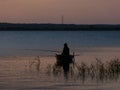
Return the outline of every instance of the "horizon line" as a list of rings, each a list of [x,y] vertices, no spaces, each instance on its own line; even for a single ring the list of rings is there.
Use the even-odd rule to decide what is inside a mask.
[[[103,23],[95,24],[81,24],[83,23],[79,24],[69,23],[63,23],[65,24],[59,23],[37,23],[33,22],[33,23],[32,22],[28,23],[24,22],[26,23],[16,22],[0,22],[0,24],[49,24],[50,26],[50,24],[53,25],[120,25],[120,24],[101,24]]]

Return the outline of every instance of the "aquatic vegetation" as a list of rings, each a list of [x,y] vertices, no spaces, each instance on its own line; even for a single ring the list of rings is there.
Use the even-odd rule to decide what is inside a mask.
[[[69,73],[67,79],[70,80],[68,79],[80,80],[84,83],[85,81],[89,79],[94,80],[98,82],[98,81],[102,81],[102,82],[110,80],[115,80],[119,79],[120,73],[120,60],[117,58],[106,62],[102,62],[102,60],[97,58],[96,58],[95,62],[90,64],[88,64],[84,62],[79,63],[75,63],[72,65],[70,65],[70,68]],[[59,76],[58,77],[62,76],[63,73],[64,75],[63,69],[62,67],[56,66],[56,64],[52,66],[51,65],[51,70],[49,65],[48,70],[50,75],[50,73],[53,74],[54,78],[55,77]]]
[[[38,55],[37,58],[36,56],[34,60],[30,60],[29,63],[29,70],[32,71],[33,69],[39,72],[40,70],[40,63],[41,65],[40,57]]]
[[[52,69],[52,66],[49,64],[46,68],[46,74],[51,75],[52,70],[51,72]]]
[[[109,61],[106,61],[106,62],[103,60],[96,58],[96,60],[90,64],[83,62],[77,63],[75,62],[70,64],[70,66],[68,74],[64,74],[64,72],[63,67],[59,66],[55,63],[54,65],[48,64],[45,70],[41,70],[44,71],[45,71],[47,75],[52,76],[54,78],[60,78],[64,77],[65,80],[75,80],[79,81],[78,80],[82,81],[82,83],[83,83],[88,80],[93,80],[98,82],[100,82],[98,81],[103,82],[111,80],[119,80],[120,72],[120,60],[117,58],[113,59]],[[29,63],[29,67],[30,71],[35,71],[39,72],[40,71],[40,67],[41,63],[40,58],[38,55],[35,59],[30,62]]]

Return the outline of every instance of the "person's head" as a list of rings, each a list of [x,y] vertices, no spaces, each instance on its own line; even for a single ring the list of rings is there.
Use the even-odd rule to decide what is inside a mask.
[[[64,43],[64,47],[68,47],[67,43]]]

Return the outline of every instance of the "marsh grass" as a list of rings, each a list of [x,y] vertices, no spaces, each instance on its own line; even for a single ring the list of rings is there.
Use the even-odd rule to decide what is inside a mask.
[[[91,80],[99,82],[104,82],[113,80],[115,81],[119,80],[120,74],[120,60],[117,58],[110,60],[111,61],[101,62],[105,60],[103,60],[96,58],[95,61],[89,64],[84,62],[77,63],[75,62],[71,64],[70,65],[69,72],[67,76],[67,80],[72,80],[77,81],[79,80],[83,82],[81,83],[83,83],[88,80]],[[52,76],[54,78],[59,78],[64,77],[64,72],[63,67],[55,65],[57,64],[55,63],[54,65],[48,64],[45,70],[42,71],[45,71],[47,75]],[[30,61],[28,67],[29,65],[29,70],[31,71],[35,71],[39,72],[40,70],[41,63],[40,58],[38,55],[34,60]]]
[[[99,81],[102,82],[113,80],[118,80],[120,75],[120,60],[117,58],[113,59],[109,61],[104,62],[103,63],[101,59],[96,58],[95,62],[90,64],[88,64],[84,62],[82,62],[78,64],[79,63],[75,63],[71,65],[70,64],[69,76],[68,74],[68,79],[79,80],[83,81],[81,82],[83,83],[88,80],[93,80],[99,82]],[[49,70],[49,74],[51,74],[55,77],[61,78],[59,77],[63,75],[63,69],[62,67],[58,67],[55,65],[52,66],[50,67],[51,66],[46,67],[48,68],[47,71],[48,72]]]
[[[37,70],[35,71],[39,72],[40,70],[40,63],[41,65],[40,57],[38,55],[37,58],[36,56],[34,60],[30,60],[29,63],[28,68],[29,66],[29,71]]]

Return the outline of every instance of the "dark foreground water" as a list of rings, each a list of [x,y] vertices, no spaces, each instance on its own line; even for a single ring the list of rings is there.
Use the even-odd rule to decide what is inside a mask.
[[[4,89],[19,90],[23,89],[28,90],[35,90],[33,89],[40,90],[68,90],[66,89],[73,90],[119,90],[120,86],[119,87],[120,80],[107,80],[99,81],[96,79],[94,80],[88,79],[83,83],[81,79],[77,80],[78,79],[75,79],[77,76],[74,78],[69,78],[69,80],[65,80],[65,79],[61,73],[60,76],[56,77],[51,73],[51,66],[54,65],[55,61],[55,55],[56,53],[60,53],[61,50],[62,52],[63,45],[66,41],[70,47],[71,53],[74,52],[78,55],[74,58],[76,59],[76,63],[78,64],[82,61],[89,63],[95,62],[95,58],[99,58],[100,59],[104,62],[105,61],[109,61],[112,59],[116,58],[120,58],[120,32],[118,31],[1,31],[0,34],[0,89]],[[38,60],[37,58],[36,60],[36,56],[40,56],[40,66]],[[39,65],[39,70],[38,68]]]

